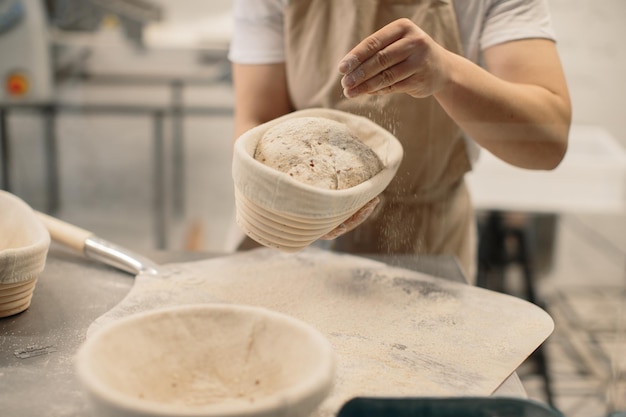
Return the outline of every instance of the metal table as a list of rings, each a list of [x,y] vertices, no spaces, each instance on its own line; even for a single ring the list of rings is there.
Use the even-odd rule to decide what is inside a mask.
[[[87,329],[93,321],[116,305],[128,292],[133,284],[133,276],[104,265],[83,259],[53,243],[48,256],[46,267],[39,279],[30,309],[18,315],[0,319],[0,399],[2,417],[87,417],[92,415],[74,373],[73,357],[85,337]],[[408,255],[391,257],[381,256],[372,257],[390,264],[461,282],[466,281],[454,257],[417,257]],[[216,254],[181,252],[153,252],[146,254],[158,263],[187,262],[209,258]],[[515,373],[495,394],[525,397],[525,392]]]

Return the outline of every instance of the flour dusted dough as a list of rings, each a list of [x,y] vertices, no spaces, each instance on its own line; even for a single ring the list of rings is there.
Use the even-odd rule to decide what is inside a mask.
[[[298,181],[324,189],[347,189],[368,180],[382,170],[383,164],[373,150],[358,139],[345,124],[322,117],[302,117],[287,120],[269,129],[258,142],[254,158],[268,166],[288,174]]]

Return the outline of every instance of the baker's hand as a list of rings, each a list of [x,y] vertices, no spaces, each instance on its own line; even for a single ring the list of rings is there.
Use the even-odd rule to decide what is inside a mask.
[[[340,225],[319,239],[323,240],[332,240],[352,230],[365,221],[372,213],[381,200],[378,196],[366,203],[366,204],[354,214]]]
[[[341,60],[338,68],[340,73],[344,75],[341,81],[344,95],[351,98],[364,94],[383,94],[403,92],[417,98],[430,96],[445,86],[447,80],[446,57],[451,53],[439,45],[428,35],[410,20],[403,18],[388,24],[362,41]]]

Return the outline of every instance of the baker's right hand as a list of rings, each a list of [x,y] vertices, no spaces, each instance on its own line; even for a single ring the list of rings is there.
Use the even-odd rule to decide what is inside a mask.
[[[451,65],[449,57],[454,55],[438,44],[410,19],[402,18],[388,24],[359,43],[339,62],[339,71],[343,76],[341,83],[345,97],[352,98],[365,94],[375,94],[406,93],[416,98],[422,98],[432,95],[443,88],[447,82],[449,76],[447,68]]]
[[[366,220],[372,213],[381,200],[378,196],[366,203],[366,204],[348,219],[328,233],[320,238],[322,240],[332,240],[354,229]]]

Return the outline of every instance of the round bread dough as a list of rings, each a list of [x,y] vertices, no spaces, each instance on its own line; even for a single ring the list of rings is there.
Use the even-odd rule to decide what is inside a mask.
[[[383,165],[376,153],[357,138],[345,124],[322,117],[300,117],[286,120],[267,130],[258,143],[255,151],[254,158],[264,164],[289,175],[301,182],[324,189],[347,189],[368,180],[382,170]]]

